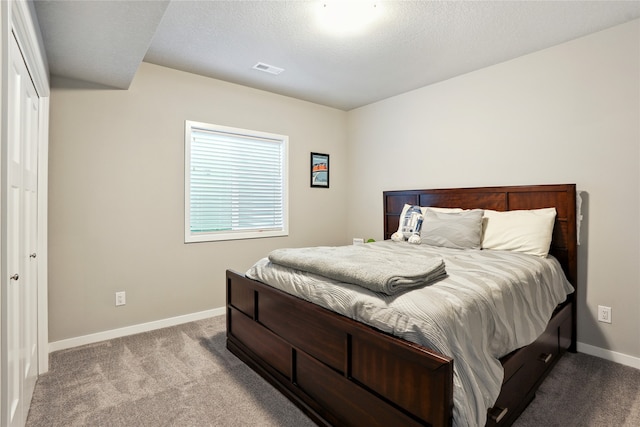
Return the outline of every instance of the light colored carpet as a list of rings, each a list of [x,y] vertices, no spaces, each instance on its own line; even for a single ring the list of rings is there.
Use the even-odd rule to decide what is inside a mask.
[[[537,393],[536,397],[515,423],[514,427],[560,426],[565,427],[640,427],[640,370],[581,353],[566,353],[542,384]]]
[[[225,317],[214,318],[52,353],[50,372],[40,377],[37,383],[26,427],[47,426],[265,426],[289,426],[302,427],[314,425],[305,415],[261,378],[225,349]],[[640,371],[584,354],[566,354],[543,384],[533,402],[515,423],[515,427],[566,426],[571,427],[640,426]]]
[[[214,318],[53,353],[50,362],[50,372],[41,376],[37,382],[27,423],[27,427],[44,426],[279,426],[303,427],[315,425],[291,403],[225,348],[225,317]]]

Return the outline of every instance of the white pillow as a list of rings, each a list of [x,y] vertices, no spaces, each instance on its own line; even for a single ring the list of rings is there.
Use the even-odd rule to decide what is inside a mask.
[[[556,208],[545,208],[530,210],[517,210],[501,212],[490,210],[484,210],[482,248],[487,249],[513,251],[546,257],[550,247],[556,214]]]

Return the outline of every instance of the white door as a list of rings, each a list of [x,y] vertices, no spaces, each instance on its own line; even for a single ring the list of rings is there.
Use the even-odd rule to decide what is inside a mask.
[[[24,363],[22,367],[22,377],[24,381],[22,397],[24,402],[24,414],[26,419],[38,372],[38,338],[37,334],[38,316],[37,255],[38,219],[37,215],[38,211],[38,148],[39,126],[39,97],[30,77],[23,86],[23,117],[21,121],[23,132],[23,159],[22,163],[23,181],[22,189],[23,197],[23,209],[22,218],[24,222],[23,233],[20,239],[24,246],[21,255],[24,261],[24,267],[25,281],[20,284],[24,300],[20,307],[24,311],[21,316],[24,326],[22,333],[21,349],[24,353]]]
[[[35,252],[37,240],[37,149],[38,127],[38,97],[15,38],[10,37],[10,50],[8,84],[8,128],[6,202],[7,274],[2,311],[3,317],[2,325],[4,340],[2,373],[3,383],[3,412],[0,424],[10,426],[24,426],[37,376],[37,257]]]

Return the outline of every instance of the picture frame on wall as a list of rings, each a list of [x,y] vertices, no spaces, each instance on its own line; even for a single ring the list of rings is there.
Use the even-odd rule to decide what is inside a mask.
[[[330,174],[329,161],[329,155],[327,154],[311,152],[311,156],[310,175],[311,180],[310,183],[311,187],[325,188],[329,188],[329,178]]]

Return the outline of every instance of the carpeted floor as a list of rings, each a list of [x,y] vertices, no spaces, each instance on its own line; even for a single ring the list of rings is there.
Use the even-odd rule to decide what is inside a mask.
[[[538,427],[542,426],[555,427],[640,427],[640,370],[581,353],[566,353],[542,384],[537,392],[536,397],[515,423],[514,427]]]
[[[50,360],[50,372],[40,377],[37,382],[26,426],[38,426],[155,426],[311,426],[315,425],[291,403],[229,352],[225,348],[225,317],[219,317],[53,353]]]
[[[225,349],[225,317],[219,317],[57,352],[51,355],[50,372],[40,377],[37,383],[26,427],[47,426],[289,426],[303,427],[314,425],[306,416],[267,383]],[[516,427],[551,426],[640,426],[640,371],[583,354],[566,354],[541,387],[536,398],[516,423]]]

